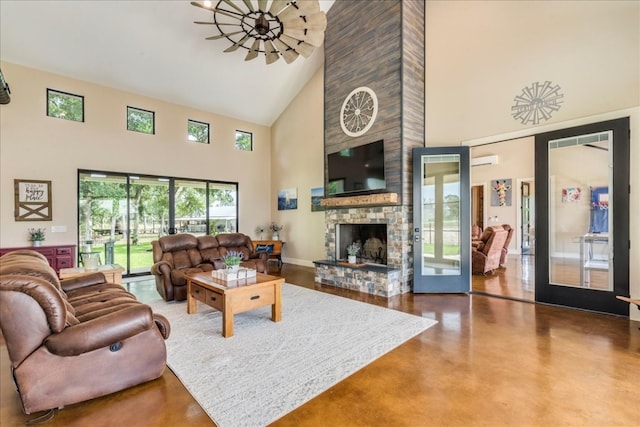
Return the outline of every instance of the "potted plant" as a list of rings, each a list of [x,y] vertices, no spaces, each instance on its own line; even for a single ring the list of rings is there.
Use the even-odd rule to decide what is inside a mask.
[[[45,229],[43,228],[29,228],[28,231],[33,246],[40,246],[43,240],[44,242],[45,239]]]
[[[277,223],[273,222],[272,222],[270,226],[270,228],[273,233],[272,239],[275,240],[279,240],[279,231],[282,230],[284,226],[282,225],[278,225]]]
[[[231,250],[226,253],[223,257],[223,259],[227,269],[233,271],[237,271],[243,258],[243,253],[238,251]]]
[[[351,263],[356,263],[356,256],[360,249],[358,245],[356,243],[352,243],[346,248],[348,255],[348,262]]]

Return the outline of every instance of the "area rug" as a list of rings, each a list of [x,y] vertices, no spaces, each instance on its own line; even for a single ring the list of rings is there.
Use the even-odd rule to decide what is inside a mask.
[[[282,290],[282,321],[277,323],[270,321],[271,311],[270,306],[234,315],[234,337],[222,338],[222,313],[199,303],[197,314],[186,314],[186,302],[170,303],[159,301],[149,303],[155,311],[165,315],[171,321],[171,336],[167,341],[168,365],[216,424],[221,427],[238,426],[263,426],[278,419],[373,361],[436,323],[432,320],[284,283]]]

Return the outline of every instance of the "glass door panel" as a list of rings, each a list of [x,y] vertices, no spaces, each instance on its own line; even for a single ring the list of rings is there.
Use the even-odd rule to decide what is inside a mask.
[[[536,249],[535,266],[535,301],[615,314],[628,315],[629,305],[617,299],[616,295],[629,295],[629,209],[630,145],[628,117],[539,134],[535,138],[536,167],[535,188],[536,201],[535,208]]]
[[[612,130],[594,134],[558,139],[549,141],[549,254],[549,272],[550,282],[555,285],[584,287],[600,290],[611,291],[613,286],[611,272],[614,231],[611,220],[614,207],[609,198],[609,192],[613,192],[612,153]],[[572,169],[571,164],[579,159],[580,167]]]
[[[208,214],[210,226],[210,234],[231,233],[237,231],[237,184],[209,183],[209,205]]]
[[[175,227],[178,233],[189,233],[198,236],[207,235],[207,222],[206,213],[207,199],[206,182],[200,181],[193,181],[176,179],[174,185]]]
[[[97,254],[100,264],[119,264],[126,269],[127,263],[126,246],[127,224],[127,180],[125,176],[100,173],[81,173],[79,174],[78,221],[78,265],[83,267],[86,257]],[[123,251],[114,250],[117,247],[124,247]]]
[[[130,175],[129,180],[130,184],[129,189],[129,224],[130,234],[128,250],[129,262],[129,270],[130,274],[148,273],[153,262],[151,241],[155,240],[168,232],[169,224],[169,205],[168,201],[169,187],[169,179],[163,178],[138,176]],[[117,253],[123,252],[122,248],[118,248]]]
[[[468,292],[470,288],[470,210],[469,147],[414,149],[414,292]]]

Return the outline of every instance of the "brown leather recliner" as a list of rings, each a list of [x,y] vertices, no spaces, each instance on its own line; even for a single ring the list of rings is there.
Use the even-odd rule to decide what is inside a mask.
[[[216,269],[224,268],[223,256],[229,251],[234,250],[243,253],[243,259],[242,266],[253,269],[261,273],[267,273],[267,254],[255,254],[251,240],[248,236],[241,233],[228,233],[215,236],[204,236],[196,237],[190,234],[179,234],[164,236],[157,240],[152,242],[154,264],[151,268],[151,273],[155,276],[157,289],[164,300],[169,301],[173,300],[178,301],[185,300],[187,296],[186,275]]]
[[[210,271],[214,268],[212,264],[204,262],[198,248],[198,241],[196,237],[190,234],[175,234],[161,237],[156,241],[152,241],[153,260],[154,264],[151,268],[151,272],[155,277],[157,290],[165,301],[181,301],[187,299],[186,275],[204,271]]]
[[[160,377],[166,365],[166,349],[164,341],[170,334],[170,323],[161,315],[153,313],[150,307],[139,302],[120,285],[107,283],[102,272],[61,281],[47,262],[34,254],[10,253],[0,258],[0,326],[5,340],[15,384],[26,414],[61,407],[105,395]]]
[[[514,230],[511,226],[507,224],[503,224],[502,226],[507,232],[507,237],[504,244],[502,253],[500,261],[500,266],[504,266],[506,263],[507,258],[508,254],[508,249],[513,236]]]
[[[494,270],[500,266],[500,261],[503,251],[504,244],[506,240],[508,232],[501,226],[492,226],[486,228],[480,238],[481,242],[477,247],[472,249],[472,274],[484,274]]]

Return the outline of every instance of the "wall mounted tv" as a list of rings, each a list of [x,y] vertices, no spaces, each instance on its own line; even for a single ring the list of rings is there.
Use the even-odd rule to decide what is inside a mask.
[[[327,155],[328,183],[328,195],[340,195],[358,192],[376,192],[386,188],[384,161],[384,143],[382,139],[378,141],[332,153]]]

